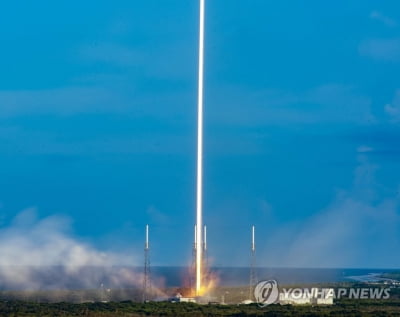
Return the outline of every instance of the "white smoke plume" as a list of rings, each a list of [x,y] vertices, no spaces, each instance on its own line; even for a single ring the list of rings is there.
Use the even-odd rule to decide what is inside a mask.
[[[400,245],[399,233],[400,229],[400,197],[397,189],[389,189],[384,187],[376,181],[375,173],[380,167],[371,163],[365,154],[359,154],[359,166],[354,170],[354,181],[352,189],[339,191],[333,201],[325,208],[301,223],[292,223],[276,228],[268,238],[260,241],[260,253],[269,255],[260,257],[260,265],[276,267],[347,268],[388,268],[397,267],[400,260],[398,253],[390,250],[397,250]]]
[[[52,289],[75,288],[98,288],[102,282],[107,286],[132,288],[141,286],[143,273],[134,271],[132,267],[121,267],[121,263],[133,263],[134,259],[122,254],[100,251],[88,244],[73,237],[69,232],[70,222],[67,218],[59,216],[52,216],[38,220],[34,209],[27,209],[14,218],[11,225],[0,229],[0,284],[3,289]]]

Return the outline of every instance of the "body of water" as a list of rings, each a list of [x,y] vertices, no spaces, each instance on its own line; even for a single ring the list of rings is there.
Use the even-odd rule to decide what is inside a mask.
[[[21,290],[82,289],[113,288],[125,289],[142,287],[143,268],[139,267],[81,267],[77,268],[57,266],[47,267],[32,267],[15,266],[11,267],[0,267],[0,290]],[[381,273],[396,272],[396,270],[384,269],[334,269],[288,268],[259,268],[255,270],[258,281],[272,279],[277,281],[281,285],[328,283],[343,282],[372,282],[380,279]],[[151,276],[154,286],[165,287],[190,287],[194,285],[194,277],[189,272],[189,268],[183,267],[151,267]],[[244,286],[249,284],[250,276],[250,268],[244,267],[217,267],[210,270],[218,278],[220,286]]]
[[[389,272],[395,272],[400,270],[386,269],[331,269],[309,268],[255,268],[257,280],[267,280],[272,279],[278,281],[279,284],[310,284],[321,283],[352,282],[372,282],[378,280],[381,274]],[[248,285],[250,278],[250,268],[244,267],[218,267],[211,270],[218,277],[220,286],[229,286]],[[164,278],[166,286],[172,286],[181,285],[187,281],[188,269],[175,267],[156,267],[152,269],[154,278]]]

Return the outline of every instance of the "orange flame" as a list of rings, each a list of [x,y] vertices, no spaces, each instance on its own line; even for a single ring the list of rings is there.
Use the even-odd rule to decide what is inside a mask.
[[[219,282],[219,278],[217,274],[214,272],[208,271],[206,271],[202,273],[202,285],[200,291],[196,292],[195,288],[192,291],[192,296],[202,296],[211,295],[212,291],[217,287]]]
[[[214,273],[210,272],[205,273],[207,274],[203,274],[203,277],[202,286],[200,290],[197,295],[198,296],[210,295],[215,288],[217,287],[219,280],[218,276]]]

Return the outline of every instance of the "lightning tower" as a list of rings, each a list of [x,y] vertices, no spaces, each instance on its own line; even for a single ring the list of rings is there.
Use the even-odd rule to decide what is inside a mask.
[[[251,241],[250,270],[249,290],[249,299],[251,300],[253,297],[253,290],[254,286],[257,282],[256,265],[256,257],[255,238],[255,227],[253,224],[251,232]]]
[[[198,76],[198,120],[197,143],[197,187],[196,218],[196,294],[201,296],[202,279],[203,261],[202,250],[203,252],[202,233],[202,209],[203,163],[203,93],[204,71],[204,40],[205,0],[200,0],[199,32],[199,65]]]
[[[204,225],[203,234],[204,234],[203,247],[203,252],[204,266],[204,270],[207,271],[208,269],[208,257],[207,240],[207,227],[208,226]]]
[[[196,259],[197,251],[196,253],[197,239],[197,227],[195,224],[194,229],[194,239],[192,251],[192,264],[190,270],[190,280],[189,278],[190,289],[193,289],[193,285],[195,285],[196,277]]]
[[[150,299],[148,297],[151,292],[150,271],[150,261],[149,250],[150,252],[149,245],[149,225],[146,225],[145,234],[144,258],[144,267],[143,284],[142,297],[142,301],[145,302]]]

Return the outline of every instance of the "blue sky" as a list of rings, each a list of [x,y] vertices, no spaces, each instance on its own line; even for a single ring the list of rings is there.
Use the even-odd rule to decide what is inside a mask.
[[[206,2],[206,38],[204,219],[209,228],[210,255],[216,265],[247,265],[250,225],[256,224],[259,266],[353,267],[398,267],[400,256],[393,251],[400,246],[399,206],[400,74],[400,4],[395,1],[338,1],[330,3],[319,1],[218,0]],[[150,223],[152,236],[152,263],[162,265],[190,263],[195,207],[196,105],[198,1],[149,0],[144,1],[26,1],[1,4],[0,20],[0,192],[2,231],[16,225],[15,216],[35,210],[37,220],[29,220],[34,224],[54,215],[63,215],[70,219],[67,234],[96,248],[134,254],[136,263],[141,263],[144,224]]]

